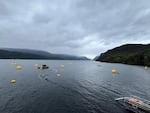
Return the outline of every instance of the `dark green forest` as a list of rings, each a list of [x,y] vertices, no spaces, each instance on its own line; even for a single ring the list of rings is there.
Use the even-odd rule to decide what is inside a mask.
[[[117,47],[111,50],[109,50],[106,52],[101,54],[96,60],[99,61],[104,62],[117,63],[121,63],[135,65],[139,65],[150,66],[150,44],[145,45],[139,44],[125,44],[127,45],[123,45],[119,47]]]

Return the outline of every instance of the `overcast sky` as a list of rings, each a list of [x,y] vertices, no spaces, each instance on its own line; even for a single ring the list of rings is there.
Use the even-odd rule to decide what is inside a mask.
[[[92,58],[107,50],[120,45],[128,43],[141,43],[145,44],[150,43],[150,0],[0,0],[0,48],[26,48],[43,50],[48,51],[54,53],[62,53],[82,56],[86,56]]]

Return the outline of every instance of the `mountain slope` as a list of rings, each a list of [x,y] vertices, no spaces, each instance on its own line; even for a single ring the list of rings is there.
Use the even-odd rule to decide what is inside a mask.
[[[150,44],[145,45],[139,44],[125,44],[127,45],[123,45],[119,47],[117,47],[111,50],[109,50],[106,52],[101,54],[101,55],[95,60],[104,62],[119,63],[131,64],[136,65],[145,65],[150,66]]]
[[[65,60],[89,60],[88,58],[84,57],[80,57],[71,55],[59,54],[54,54],[47,52],[39,50],[22,49],[17,49],[5,48],[4,49],[0,49],[0,59],[50,59]]]

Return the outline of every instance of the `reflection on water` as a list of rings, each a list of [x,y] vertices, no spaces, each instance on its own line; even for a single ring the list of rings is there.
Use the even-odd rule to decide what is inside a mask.
[[[22,69],[18,71],[12,66],[10,66],[11,60],[1,60],[0,69],[1,73],[0,80],[0,112],[3,113],[130,113],[122,108],[116,103],[114,99],[121,96],[136,95],[144,98],[150,100],[150,69],[145,70],[144,67],[119,64],[115,64],[103,63],[91,61],[70,61],[64,60],[66,61],[36,60],[16,60],[15,62],[21,65]],[[51,68],[44,70],[40,70],[34,67],[34,64],[46,64]],[[18,81],[14,84],[10,84],[9,81],[14,79]],[[117,69],[118,73],[114,74],[111,72],[113,68]],[[63,63],[63,69],[61,66]]]

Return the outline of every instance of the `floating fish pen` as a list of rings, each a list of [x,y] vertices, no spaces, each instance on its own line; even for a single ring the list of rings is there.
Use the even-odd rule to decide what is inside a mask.
[[[116,98],[115,100],[117,101],[125,107],[125,109],[132,111],[136,113],[150,113],[150,101],[144,99],[136,96],[129,96],[131,97],[126,97]]]

